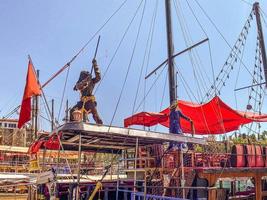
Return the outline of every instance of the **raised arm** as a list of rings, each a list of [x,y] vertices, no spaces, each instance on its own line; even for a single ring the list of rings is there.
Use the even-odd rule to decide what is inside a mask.
[[[186,116],[179,110],[178,113],[179,111],[180,117],[181,117],[188,121],[191,121],[191,119]]]
[[[93,62],[92,60],[95,75],[96,76],[92,79],[93,83],[96,83],[100,81],[101,80],[101,76],[100,72],[99,67],[97,64],[97,63],[96,59],[93,59]]]

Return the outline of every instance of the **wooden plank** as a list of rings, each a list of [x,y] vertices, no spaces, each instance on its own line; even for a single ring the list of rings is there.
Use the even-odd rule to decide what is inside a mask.
[[[197,138],[189,136],[178,135],[176,134],[164,133],[149,131],[134,129],[124,128],[111,126],[99,125],[90,124],[82,122],[71,122],[65,124],[58,129],[58,131],[62,131],[65,134],[69,132],[77,133],[80,132],[84,135],[92,136],[97,137],[106,137],[111,138],[116,137],[139,138],[140,143],[146,144],[146,140],[150,140],[156,142],[156,143],[169,142],[180,142],[200,144],[206,144],[206,140],[203,138]]]
[[[70,142],[71,143],[79,140],[79,135],[76,135],[72,137],[67,140],[67,142]]]

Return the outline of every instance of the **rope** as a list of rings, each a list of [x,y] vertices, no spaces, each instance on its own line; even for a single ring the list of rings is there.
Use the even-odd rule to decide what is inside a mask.
[[[105,71],[104,72],[102,77],[100,81],[95,90],[94,95],[97,92],[107,73],[110,67],[120,48],[120,47],[124,40],[134,20],[141,5],[140,3],[139,5],[133,16],[124,33],[120,41],[119,42],[118,46],[117,46],[115,51]]]
[[[150,37],[150,41],[148,53],[147,58],[145,74],[149,73],[148,72],[148,68],[150,60],[152,45],[152,44],[154,37],[154,30],[156,21],[158,6],[158,0],[157,0],[156,4],[152,18],[152,20],[150,28],[150,33],[151,33]],[[146,99],[146,95],[147,97],[146,93],[147,81],[145,78],[144,87],[144,93],[143,110],[145,110],[146,104],[145,105],[146,101],[145,101]],[[140,108],[136,109],[137,110]]]
[[[254,5],[249,2],[245,0],[240,0],[243,2],[248,5],[252,6]]]
[[[196,79],[194,79],[197,86],[199,92],[198,93],[199,99],[201,99],[200,97],[204,90],[204,91],[208,89],[206,82],[207,79],[210,84],[212,82],[210,81],[206,71],[201,59],[197,51],[198,50],[192,49],[192,50],[188,52],[188,53],[192,67],[193,67],[193,74],[195,78]],[[178,20],[182,29],[183,36],[187,47],[191,42],[192,44],[192,38],[189,32],[189,29],[184,15],[183,10],[180,5],[179,2],[177,4],[174,0],[175,9]],[[200,25],[202,30],[204,30],[202,26]],[[206,36],[207,36],[205,31],[203,31]],[[204,76],[202,72],[204,72],[205,76]],[[198,19],[197,22],[199,23]],[[201,100],[197,101],[200,102],[200,101]]]
[[[84,50],[89,44],[96,36],[116,14],[117,14],[127,1],[128,0],[125,0],[115,11],[104,23],[93,35],[85,44],[77,53],[78,54],[75,54],[71,60],[67,63],[56,73],[46,82],[42,85],[42,89],[43,88],[49,83],[57,76],[63,71],[67,68],[69,68],[71,64]]]
[[[119,103],[123,93],[126,82],[131,66],[132,61],[135,51],[135,50],[139,36],[141,27],[143,20],[145,10],[146,6],[146,0],[145,1],[143,9],[142,14],[140,21],[139,26],[132,53],[131,57],[127,70],[124,81],[123,86],[121,90],[119,98],[116,105],[115,110],[113,114],[112,119],[109,126],[108,131],[109,132],[113,121],[117,111]],[[133,17],[128,26],[118,47],[119,47],[123,40],[131,25],[137,15],[138,12],[144,0],[141,0],[135,12]],[[118,156],[120,151],[118,150],[111,160],[110,164],[104,168],[106,168],[106,169],[102,177],[102,180],[112,166],[112,164],[116,159]],[[125,143],[128,137],[125,137],[124,142]],[[100,150],[98,148],[95,154],[95,156],[98,151]],[[115,52],[117,52],[118,48],[117,48]]]
[[[207,33],[202,25],[198,19],[194,11],[190,5],[188,1],[189,0],[186,0],[188,6],[195,19],[202,30],[206,37],[207,38],[209,38]],[[213,81],[215,84],[215,74],[213,61],[212,56],[211,50],[210,39],[208,42],[209,51],[210,61],[212,69]],[[215,94],[215,96],[217,92],[216,91],[217,90],[215,85]]]
[[[145,0],[144,7],[142,13],[141,19],[139,25],[133,49],[129,64],[127,68],[127,70],[121,90],[117,103],[115,107],[115,111],[114,112],[111,120],[110,125],[112,125],[114,119],[120,102],[122,96],[126,83],[130,69],[132,65],[132,62],[134,55],[137,43],[139,38],[141,27],[143,21],[144,13],[146,5],[146,0]],[[134,16],[131,21],[129,26],[131,25],[135,18],[144,0],[141,0],[141,1],[134,15]]]
[[[67,83],[69,74],[70,68],[68,68],[64,84],[63,91],[61,98],[59,110],[57,119],[60,120],[60,118],[62,107],[65,94]]]
[[[214,27],[221,37],[225,42],[227,45],[231,50],[232,51],[234,52],[233,49],[230,44],[226,39],[219,29],[213,21],[209,16],[207,13],[197,0],[194,0],[197,4],[204,14],[208,19]],[[236,58],[240,61],[250,75],[252,78],[253,76],[249,70],[249,69],[240,58],[235,52],[235,54]]]
[[[157,10],[158,4],[158,0],[157,0],[151,20],[150,28],[147,41],[146,42],[146,46],[144,55],[143,59],[140,73],[138,83],[136,92],[135,96],[134,101],[132,112],[133,115],[134,113],[134,111],[138,95],[140,87],[141,81],[142,76],[145,63],[145,60],[148,50],[149,43],[152,30],[152,27],[154,31],[154,27],[153,25],[155,13]],[[146,66],[146,70],[147,72],[147,68]]]
[[[145,100],[148,95],[157,81],[161,75],[164,69],[166,68],[167,64],[162,68],[162,69],[158,76],[154,81],[148,91],[144,96],[142,100],[140,102],[135,111],[136,112],[137,112],[139,108],[140,108],[142,104]]]

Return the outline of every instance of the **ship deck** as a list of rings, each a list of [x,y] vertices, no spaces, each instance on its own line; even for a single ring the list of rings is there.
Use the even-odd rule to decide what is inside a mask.
[[[206,140],[203,138],[199,138],[188,136],[173,134],[156,132],[143,130],[124,128],[119,127],[102,125],[98,125],[81,122],[70,122],[63,125],[56,130],[55,131],[62,134],[61,141],[65,150],[77,150],[79,146],[79,139],[81,134],[81,146],[82,150],[98,150],[105,151],[122,150],[136,147],[136,143],[139,146],[143,146],[155,144],[162,144],[168,142],[180,142],[200,144],[205,144]]]

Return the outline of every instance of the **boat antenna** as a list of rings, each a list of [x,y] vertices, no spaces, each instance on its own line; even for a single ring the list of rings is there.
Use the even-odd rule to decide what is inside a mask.
[[[171,106],[173,102],[176,101],[177,97],[176,84],[176,80],[174,64],[173,57],[174,47],[173,42],[172,25],[171,6],[171,0],[165,0],[166,18],[166,23],[167,39],[167,43],[168,61],[168,69],[169,87],[169,94],[170,104]]]

